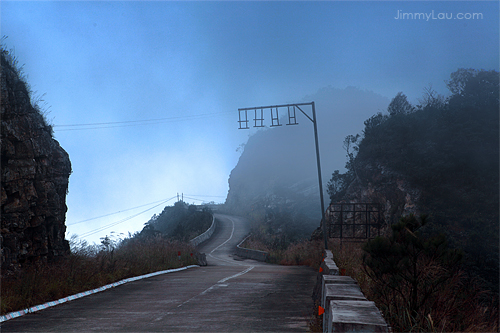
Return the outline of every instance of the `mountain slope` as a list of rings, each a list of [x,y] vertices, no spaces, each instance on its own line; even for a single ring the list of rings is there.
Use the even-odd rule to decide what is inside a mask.
[[[316,226],[321,220],[313,125],[304,115],[298,114],[298,126],[284,126],[260,131],[250,137],[236,166],[232,171],[229,180],[229,192],[225,204],[235,213],[248,213],[273,204],[273,202],[287,202],[287,210],[292,210],[309,219]],[[304,102],[315,101],[318,124],[319,142],[323,175],[323,179],[327,180],[332,170],[343,166],[345,153],[342,148],[343,137],[351,132],[359,130],[363,120],[379,110],[387,108],[389,100],[372,92],[350,87],[343,89],[329,87],[320,90],[317,94],[305,97]]]
[[[375,115],[367,121],[362,138],[357,147],[358,153],[349,163],[349,171],[330,180],[330,192],[333,201],[366,202],[378,202],[385,206],[386,222],[396,222],[401,214],[416,213],[430,214],[432,223],[426,227],[428,233],[442,232],[446,234],[452,246],[464,249],[467,255],[468,271],[480,275],[490,283],[490,287],[498,289],[499,227],[499,72],[461,69],[451,74],[448,85],[452,94],[447,100],[431,92],[423,98],[423,104],[389,116]]]

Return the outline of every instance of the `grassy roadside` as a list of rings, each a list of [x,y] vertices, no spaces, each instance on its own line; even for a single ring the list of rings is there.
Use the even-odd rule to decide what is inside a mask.
[[[499,328],[498,323],[498,307],[490,302],[494,297],[489,291],[482,289],[477,281],[466,276],[465,272],[461,272],[444,283],[440,289],[435,291],[435,297],[430,311],[424,314],[412,315],[404,305],[400,303],[400,298],[396,296],[389,302],[380,296],[379,288],[363,269],[363,243],[341,243],[337,240],[329,240],[329,247],[333,253],[334,259],[339,269],[345,270],[345,275],[351,276],[356,280],[367,299],[375,302],[394,332],[497,332]]]
[[[303,240],[298,242],[286,244],[285,246],[279,244],[278,240],[267,241],[255,235],[251,235],[242,245],[242,247],[252,249],[268,252],[269,254],[268,262],[283,265],[303,265],[318,269],[323,257],[323,246],[321,241],[317,241]]]
[[[197,263],[194,256],[195,248],[187,243],[167,239],[159,235],[151,238],[131,238],[123,240],[116,248],[107,246],[89,245],[84,242],[73,244],[72,254],[53,263],[32,265],[23,269],[19,276],[14,277],[2,276],[1,287],[1,315],[20,310],[95,288],[124,279],[157,271],[182,267]],[[178,251],[182,253],[179,261]]]

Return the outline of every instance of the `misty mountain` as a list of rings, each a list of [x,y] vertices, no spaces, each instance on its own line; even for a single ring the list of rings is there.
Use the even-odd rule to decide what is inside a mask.
[[[321,219],[313,125],[311,121],[297,111],[297,121],[300,125],[268,128],[259,131],[250,137],[235,168],[231,172],[229,179],[229,190],[226,202],[227,207],[234,213],[246,214],[277,202],[284,204],[283,209],[300,214],[316,226]],[[352,87],[341,89],[326,87],[314,94],[304,98],[302,102],[315,102],[318,125],[319,143],[324,191],[326,182],[329,180],[334,169],[343,169],[346,159],[342,144],[346,135],[360,131],[364,120],[376,113],[387,109],[390,100],[373,92]],[[268,126],[270,122],[269,115],[264,115]],[[311,109],[303,108],[311,117]],[[281,119],[280,123],[286,124],[287,120]],[[328,197],[325,190],[325,205]],[[250,111],[249,120],[253,119]]]
[[[499,73],[495,71],[460,69],[451,74],[447,84],[451,94],[447,99],[427,88],[418,105],[411,105],[401,92],[391,102],[388,114],[376,114],[365,121],[365,127],[358,137],[354,136],[352,151],[358,153],[352,155],[347,165],[349,169],[344,173],[336,172],[329,182],[329,193],[332,202],[376,202],[384,206],[386,223],[396,223],[402,215],[415,214],[429,214],[431,223],[426,224],[426,230],[429,234],[444,233],[452,247],[463,249],[466,255],[467,273],[474,272],[489,282],[488,288],[498,291],[499,225]]]

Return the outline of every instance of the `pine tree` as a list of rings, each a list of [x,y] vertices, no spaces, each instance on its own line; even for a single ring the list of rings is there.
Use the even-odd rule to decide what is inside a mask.
[[[392,225],[392,235],[388,237],[378,237],[368,242],[364,247],[363,265],[366,272],[375,283],[378,296],[387,304],[400,307],[402,316],[406,312],[415,317],[429,312],[432,305],[432,297],[441,285],[451,277],[457,273],[462,257],[461,251],[448,248],[447,242],[444,235],[439,235],[427,238],[422,235],[421,228],[427,223],[427,216],[422,216],[418,220],[413,214],[401,218],[399,223]]]

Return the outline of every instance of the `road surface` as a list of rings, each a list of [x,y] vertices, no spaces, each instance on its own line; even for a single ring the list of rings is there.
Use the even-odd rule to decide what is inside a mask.
[[[132,282],[92,295],[2,323],[1,332],[90,332],[94,331],[121,332],[305,332],[312,309],[312,301],[311,296],[316,277],[315,272],[311,268],[273,265],[233,256],[234,248],[248,232],[248,227],[244,219],[231,216],[215,214],[219,226],[210,240],[200,246],[200,252],[206,253],[208,266],[188,269],[180,272],[170,273]]]

